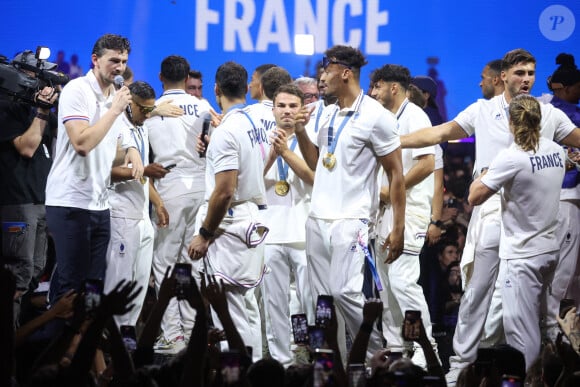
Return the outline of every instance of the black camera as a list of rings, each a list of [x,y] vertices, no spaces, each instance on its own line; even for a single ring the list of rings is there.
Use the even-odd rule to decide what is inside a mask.
[[[60,72],[56,71],[56,64],[46,61],[51,52],[48,48],[39,46],[34,54],[31,50],[24,51],[16,56],[11,62],[4,56],[0,55],[0,93],[5,94],[11,97],[16,101],[22,101],[29,104],[45,108],[53,107],[44,102],[37,99],[37,93],[45,87],[55,87],[59,85],[65,85],[69,80],[68,76]]]

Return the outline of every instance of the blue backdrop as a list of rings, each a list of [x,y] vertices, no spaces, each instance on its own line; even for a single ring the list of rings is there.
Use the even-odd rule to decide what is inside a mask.
[[[64,50],[67,61],[73,53],[78,54],[83,71],[89,68],[92,45],[101,34],[109,32],[125,35],[131,40],[133,49],[128,62],[135,73],[135,79],[149,81],[160,93],[161,87],[157,77],[160,62],[166,55],[177,54],[187,57],[192,67],[204,73],[204,94],[213,105],[213,78],[216,67],[227,60],[234,60],[246,66],[250,74],[257,65],[264,63],[276,63],[285,67],[294,76],[314,73],[314,66],[326,48],[336,44],[348,44],[360,47],[368,56],[369,63],[363,70],[361,84],[366,88],[370,71],[386,63],[405,64],[415,76],[435,71],[447,91],[445,101],[449,119],[480,96],[479,82],[481,69],[491,59],[499,58],[510,49],[522,47],[532,52],[538,60],[537,78],[534,94],[546,92],[545,78],[556,68],[555,57],[560,52],[573,53],[580,62],[580,4],[579,0],[535,1],[490,0],[482,1],[449,0],[445,1],[421,0],[396,1],[364,0],[301,0],[293,1],[271,0],[104,0],[89,2],[69,1],[3,0],[0,53],[11,58],[16,52],[41,45],[50,46],[55,60],[57,50]],[[294,54],[294,33],[314,34],[316,53],[311,57]]]

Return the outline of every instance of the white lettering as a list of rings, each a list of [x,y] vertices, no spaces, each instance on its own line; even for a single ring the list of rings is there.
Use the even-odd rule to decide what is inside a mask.
[[[295,0],[294,19],[294,29],[295,34],[310,34],[314,36],[315,52],[320,53],[324,52],[328,47],[328,21],[329,9],[328,0],[320,0],[316,1],[316,13],[313,9],[311,0]]]
[[[314,36],[314,51],[318,54],[323,52],[330,46],[340,44],[363,48],[367,55],[391,55],[391,41],[380,39],[386,35],[381,29],[389,24],[390,13],[381,7],[381,0],[334,0],[296,0],[292,2],[281,0],[232,0],[222,1],[223,9],[210,9],[210,0],[196,0],[195,5],[195,50],[207,51],[210,40],[210,25],[223,25],[223,52],[267,52],[292,53],[293,34],[310,34]],[[294,20],[289,19],[291,12]],[[257,16],[257,11],[262,12]]]
[[[264,6],[257,38],[256,47],[256,52],[267,52],[269,44],[278,44],[279,52],[287,53],[291,51],[290,36],[286,16],[284,4],[283,0],[266,0]]]
[[[379,0],[367,0],[366,19],[366,30],[365,53],[371,55],[375,54],[386,55],[390,55],[391,51],[391,45],[390,41],[379,41],[379,27],[388,25],[389,14],[388,11],[379,11]]]
[[[333,27],[332,36],[333,44],[348,45],[354,47],[360,47],[362,40],[362,31],[359,29],[351,29],[347,38],[345,28],[348,23],[346,19],[346,8],[350,7],[350,16],[355,17],[363,14],[363,8],[360,0],[337,0],[334,5],[332,19],[332,29]]]
[[[229,0],[224,2],[225,3],[224,32],[224,51],[236,51],[236,36],[239,38],[241,51],[246,52],[254,52],[253,45],[250,33],[250,27],[254,21],[255,17],[255,5],[253,0]],[[241,13],[239,17],[236,11],[238,4],[241,5]]]
[[[196,0],[195,33],[195,50],[208,50],[208,24],[219,24],[219,13],[214,10],[210,10],[208,7],[208,0]]]

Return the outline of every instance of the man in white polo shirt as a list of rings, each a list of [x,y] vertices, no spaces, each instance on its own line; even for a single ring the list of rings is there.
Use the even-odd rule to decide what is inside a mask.
[[[434,179],[433,175],[435,150],[433,146],[416,149],[406,149],[402,150],[403,170],[405,176],[406,198],[405,236],[403,253],[396,261],[390,264],[383,263],[387,255],[382,249],[378,249],[377,259],[384,288],[380,295],[385,306],[383,310],[383,334],[389,346],[402,346],[406,344],[413,347],[413,343],[404,343],[401,330],[405,310],[420,310],[427,337],[435,347],[436,345],[431,333],[432,329],[429,311],[422,287],[417,283],[420,273],[419,256],[425,240],[425,235],[430,222],[432,196],[434,191]],[[372,72],[371,80],[373,87],[370,95],[396,116],[400,135],[411,133],[430,124],[429,117],[421,108],[408,100],[406,96],[411,77],[408,68],[398,65],[388,64]],[[391,228],[392,212],[389,187],[386,183],[386,175],[382,173],[381,209],[377,223],[378,243],[383,243]],[[420,347],[415,346],[413,360],[415,364],[426,367],[426,362]]]
[[[263,146],[261,137],[252,136],[254,129],[245,110],[245,95],[247,91],[247,73],[244,67],[234,62],[226,62],[217,69],[214,90],[218,104],[224,114],[220,124],[215,130],[207,149],[206,186],[205,202],[199,210],[196,223],[199,228],[189,246],[188,253],[193,260],[204,259],[198,262],[199,270],[223,280],[229,309],[234,323],[247,345],[252,347],[254,362],[262,358],[262,335],[259,326],[251,323],[247,303],[252,302],[252,309],[257,310],[257,302],[246,299],[246,293],[260,284],[264,273],[263,242],[268,230],[258,222],[258,211],[265,205]],[[219,326],[217,315],[213,313],[215,325]]]
[[[450,358],[451,369],[447,376],[448,385],[455,385],[460,370],[476,359],[477,351],[487,315],[499,267],[499,244],[501,219],[499,195],[493,195],[487,202],[475,208],[470,221],[465,249],[462,258],[462,271],[468,265],[472,266],[472,273],[461,301],[457,325],[453,345],[456,355]],[[536,59],[525,49],[516,49],[506,53],[502,60],[502,79],[505,85],[504,93],[489,100],[480,99],[463,111],[453,120],[432,128],[426,128],[401,138],[401,142],[404,147],[414,148],[437,144],[446,141],[467,137],[475,133],[477,137],[476,148],[476,157],[477,173],[487,168],[496,154],[509,146],[513,141],[513,137],[509,130],[507,109],[512,98],[520,94],[529,94],[535,81]],[[580,146],[580,130],[560,111],[547,104],[541,104],[542,111],[541,136],[576,147]]]
[[[276,120],[276,127],[271,135],[272,148],[264,177],[268,204],[268,208],[264,213],[264,219],[270,220],[268,226],[270,231],[265,241],[265,263],[271,270],[264,278],[262,295],[264,302],[266,333],[270,355],[287,368],[294,361],[290,346],[291,341],[290,308],[289,301],[291,276],[295,279],[297,296],[300,306],[298,313],[305,313],[309,321],[314,322],[314,306],[310,289],[305,248],[305,224],[310,207],[310,198],[314,174],[301,157],[294,132],[296,123],[295,116],[303,108],[303,94],[297,86],[290,84],[280,86],[274,94],[274,104],[273,113]]]
[[[360,50],[346,46],[335,46],[327,50],[323,62],[324,69],[320,81],[326,85],[325,95],[337,97],[337,103],[326,107],[332,112],[320,127],[316,144],[311,142],[304,128],[297,126],[296,131],[301,152],[310,168],[316,171],[312,195],[310,214],[306,224],[306,247],[313,297],[323,294],[333,295],[337,312],[344,320],[351,336],[355,336],[361,326],[363,308],[365,299],[362,291],[365,259],[373,260],[369,253],[369,225],[376,217],[379,201],[378,171],[382,165],[389,179],[394,218],[392,231],[389,236],[384,236],[385,244],[382,248],[389,248],[387,261],[392,262],[402,253],[403,243],[405,194],[400,145],[395,117],[378,103],[363,92],[360,87],[360,68],[365,65],[366,61]],[[369,356],[382,346],[381,336],[375,326],[363,326],[372,332],[368,350]]]
[[[153,153],[153,161],[172,170],[164,179],[155,179],[154,184],[162,199],[169,215],[169,221],[166,227],[155,226],[153,269],[156,289],[158,289],[164,277],[167,267],[189,261],[187,253],[187,244],[195,229],[195,216],[202,203],[205,190],[205,159],[201,157],[195,149],[196,138],[201,132],[202,114],[210,110],[209,103],[185,92],[190,66],[187,60],[181,56],[171,55],[162,60],[160,75],[164,90],[163,94],[157,101],[157,106],[169,100],[182,109],[184,114],[178,117],[152,117],[145,125],[149,134],[149,139]],[[195,313],[187,301],[173,298],[168,305],[161,324],[162,334],[155,348],[158,352],[176,353],[185,347],[185,339],[190,333],[193,326]]]
[[[48,177],[46,193],[47,224],[54,241],[56,250],[56,266],[52,276],[49,296],[51,305],[70,288],[80,291],[85,279],[103,279],[105,275],[107,247],[110,235],[110,219],[107,187],[110,180],[110,173],[116,153],[119,130],[112,125],[125,110],[131,101],[129,89],[124,86],[115,92],[114,79],[125,71],[130,45],[127,39],[118,35],[107,34],[100,37],[93,47],[92,60],[94,67],[86,76],[72,80],[64,88],[60,99],[58,120],[59,127],[54,162]],[[132,177],[139,180],[144,172],[140,155],[131,139],[125,138],[122,148],[127,149],[126,161],[132,165]]]
[[[149,178],[161,179],[169,172],[158,163],[149,163],[149,135],[142,125],[150,116],[155,107],[155,92],[149,84],[139,81],[129,84],[132,97],[131,114],[127,112],[114,123],[119,127],[123,136],[133,139],[145,165],[144,176],[140,181],[131,179],[131,170],[123,166],[114,166],[111,172],[113,184],[110,188],[109,196],[111,219],[111,235],[107,255],[107,270],[104,285],[104,293],[110,293],[121,279],[136,281],[141,290],[134,302],[135,306],[127,314],[114,316],[118,325],[136,325],[146,295],[150,277],[153,252],[153,229],[149,214],[149,202],[150,198],[159,219],[166,224],[168,216],[159,196],[153,185],[149,184]]]

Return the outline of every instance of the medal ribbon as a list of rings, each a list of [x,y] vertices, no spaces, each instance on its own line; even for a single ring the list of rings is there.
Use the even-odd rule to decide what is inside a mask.
[[[324,109],[324,103],[320,103],[319,106],[318,111],[316,116],[314,132],[317,133],[319,128],[319,123],[323,109]]]
[[[143,163],[145,162],[144,141],[143,136],[141,133],[141,128],[139,127],[134,127],[136,128],[131,128],[131,134],[133,138],[138,150],[140,154],[141,159]],[[135,132],[137,132],[139,137],[141,146],[139,148],[139,143],[135,134]]]
[[[366,244],[359,233],[358,238],[358,243],[365,256],[365,258],[368,264],[376,286],[378,291],[382,291],[383,289],[380,277],[377,270],[375,263],[371,254]]]
[[[336,136],[333,136],[333,129],[334,121],[338,113],[338,109],[334,114],[331,120],[329,129],[328,130],[328,153],[334,154],[336,147],[338,143],[338,140],[343,129],[350,118],[354,113],[353,111],[349,111],[346,116],[343,120],[337,131]]]
[[[284,163],[282,156],[278,156],[277,159],[278,172],[280,180],[282,181],[286,181],[288,174],[289,165],[286,163]],[[293,152],[297,144],[297,140],[296,136],[295,136],[290,146],[290,150]]]

